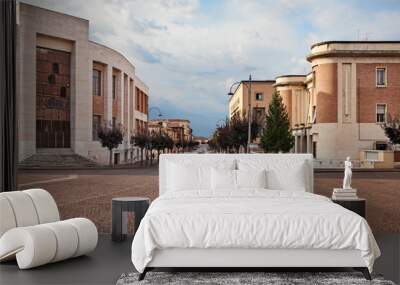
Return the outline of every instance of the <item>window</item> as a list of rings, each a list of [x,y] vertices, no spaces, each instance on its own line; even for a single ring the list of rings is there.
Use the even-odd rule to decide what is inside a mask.
[[[316,87],[316,73],[314,70],[312,73],[312,87]]]
[[[387,150],[388,148],[388,144],[385,142],[381,142],[377,141],[376,143],[375,141],[375,149],[378,150]]]
[[[386,68],[377,68],[376,71],[376,86],[379,87],[385,87],[386,85]]]
[[[56,79],[54,74],[50,74],[48,77],[48,83],[52,85],[56,83]]]
[[[112,119],[112,128],[115,128],[116,126],[116,119],[114,116]]]
[[[53,63],[52,66],[53,73],[58,74],[59,74],[59,64],[57,63]]]
[[[259,108],[253,108],[253,119],[257,121],[263,121],[265,116],[265,108],[261,108],[257,107]]]
[[[379,123],[384,123],[386,120],[386,104],[377,104],[376,111],[376,122]]]
[[[261,92],[255,94],[255,96],[257,101],[262,101],[264,97],[263,94],[264,93],[259,93]]]
[[[375,151],[365,151],[365,159],[368,161],[379,161],[379,152]]]
[[[112,77],[112,95],[113,101],[116,97],[116,77],[114,74]]]
[[[99,115],[93,115],[92,126],[92,137],[93,141],[98,141],[98,130],[101,124],[101,116]]]
[[[94,69],[93,70],[93,95],[96,96],[101,96],[101,71]]]
[[[66,96],[66,87],[62,86],[60,89],[60,97],[61,97],[65,98]]]

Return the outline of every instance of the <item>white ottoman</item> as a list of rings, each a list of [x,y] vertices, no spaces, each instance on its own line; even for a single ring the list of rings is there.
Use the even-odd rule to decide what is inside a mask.
[[[30,189],[32,190],[0,193],[0,212],[1,216],[0,231],[0,261],[10,260],[16,258],[18,265],[20,269],[26,269],[53,262],[59,261],[89,253],[95,249],[98,241],[98,235],[96,227],[93,222],[85,218],[77,218],[61,221],[59,221],[59,215],[57,207],[52,197],[47,191],[40,189]]]

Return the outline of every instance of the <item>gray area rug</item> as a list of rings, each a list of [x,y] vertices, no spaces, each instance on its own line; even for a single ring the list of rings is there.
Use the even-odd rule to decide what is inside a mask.
[[[148,272],[144,280],[138,282],[138,273],[134,273],[122,274],[117,283],[117,285],[155,284],[159,285],[168,284],[174,285],[193,284],[211,284],[216,285],[220,284],[224,285],[239,284],[271,284],[275,285],[310,284],[344,285],[351,284],[363,284],[396,285],[392,281],[384,280],[382,276],[378,275],[373,275],[373,281],[366,280],[360,272],[320,272],[316,273],[308,272],[254,272]]]

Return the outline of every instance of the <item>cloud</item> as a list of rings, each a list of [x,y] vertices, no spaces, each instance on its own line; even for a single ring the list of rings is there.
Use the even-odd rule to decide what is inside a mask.
[[[366,3],[360,0],[351,1],[285,0],[271,1],[257,0],[251,1],[233,0],[219,1],[173,0],[130,1],[126,0],[73,0],[65,1],[43,0],[23,0],[33,4],[90,20],[90,37],[94,40],[116,49],[124,54],[134,63],[138,75],[150,88],[150,104],[158,107],[165,113],[172,112],[175,116],[179,115],[192,116],[195,134],[208,135],[215,126],[215,118],[221,119],[226,116],[228,107],[226,94],[232,82],[247,78],[250,72],[255,79],[272,79],[281,74],[296,73],[307,73],[310,67],[305,59],[313,42],[325,40],[355,40],[357,35],[368,33],[370,39],[399,39],[400,5],[389,0],[379,1],[379,5]]]

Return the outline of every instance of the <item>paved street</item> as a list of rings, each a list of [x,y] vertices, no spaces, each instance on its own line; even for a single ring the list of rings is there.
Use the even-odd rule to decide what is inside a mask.
[[[154,199],[158,196],[158,174],[157,167],[149,168],[102,170],[39,170],[21,171],[18,178],[21,189],[41,187],[51,192],[58,205],[63,219],[80,216],[87,217],[94,221],[101,233],[109,233],[111,226],[111,198],[121,196],[145,196]],[[354,172],[353,187],[358,189],[359,196],[367,199],[367,218],[374,232],[395,233],[400,233],[400,172]],[[314,185],[315,193],[330,196],[333,187],[340,187],[343,173],[339,172],[328,172],[326,173],[316,173]]]

